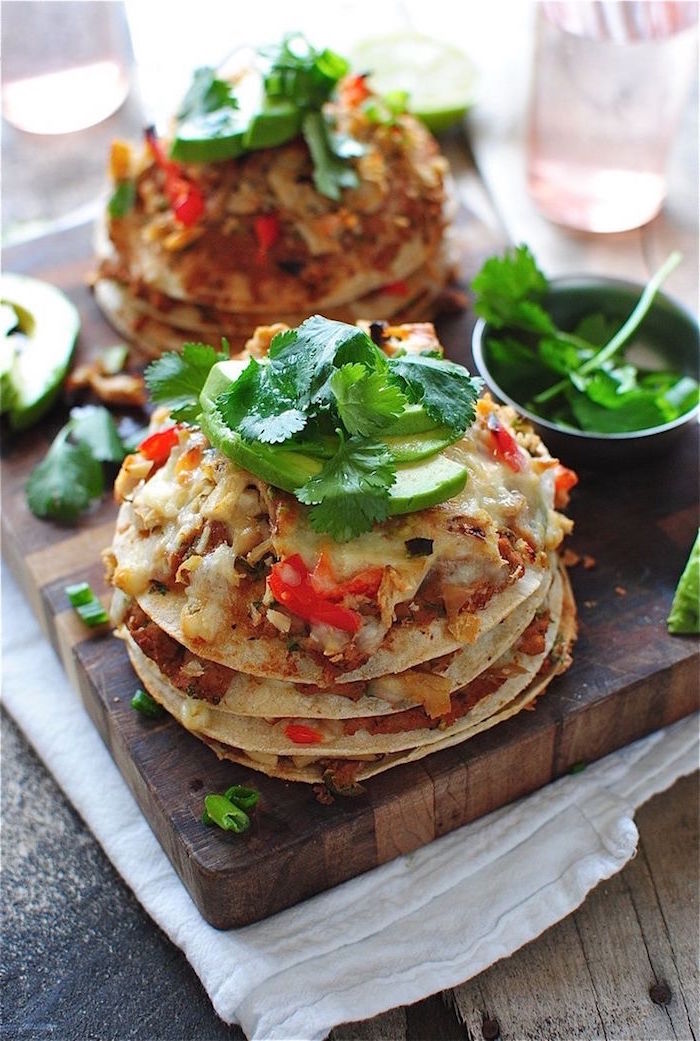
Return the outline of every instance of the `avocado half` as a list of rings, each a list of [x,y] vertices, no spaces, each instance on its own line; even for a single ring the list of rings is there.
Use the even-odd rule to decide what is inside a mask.
[[[57,397],[68,369],[80,326],[79,312],[64,293],[51,284],[24,275],[4,274],[0,278],[0,304],[2,311],[0,350],[0,412],[7,413],[12,430],[22,430],[28,428],[47,412]]]

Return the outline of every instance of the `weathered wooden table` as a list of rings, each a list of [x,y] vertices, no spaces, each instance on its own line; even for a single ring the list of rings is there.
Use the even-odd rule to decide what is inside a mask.
[[[333,1039],[525,1039],[617,1038],[640,1041],[698,1037],[698,784],[697,777],[683,779],[640,809],[637,818],[641,837],[638,855],[618,876],[598,887],[578,910],[516,954],[459,987],[367,1021],[335,1028]],[[2,1038],[63,1039],[206,1041],[244,1036],[220,1022],[183,955],[153,925],[10,720],[3,716],[2,805],[4,869],[2,879],[4,1012]],[[597,239],[589,254],[601,271],[600,257],[608,255],[610,274],[625,270],[634,278],[651,269],[680,238],[697,251],[696,213],[680,204],[685,185],[677,183],[667,213],[642,231],[607,239],[607,255]],[[469,159],[464,140],[457,136],[447,142],[462,198],[484,218],[486,249],[494,234],[517,237],[524,228],[537,253],[538,219],[522,211],[516,226],[494,205]],[[547,229],[546,246],[555,245],[559,272],[586,268],[587,238]],[[692,264],[669,288],[693,305],[697,286]]]

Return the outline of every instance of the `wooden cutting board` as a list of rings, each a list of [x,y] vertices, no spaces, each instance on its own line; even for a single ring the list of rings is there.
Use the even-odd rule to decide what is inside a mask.
[[[669,457],[607,472],[583,472],[569,509],[577,526],[569,547],[594,559],[593,567],[575,566],[570,572],[580,612],[580,633],[571,670],[554,682],[534,712],[525,712],[464,744],[383,774],[368,782],[366,796],[321,806],[309,786],[285,783],[219,760],[173,721],[147,721],[129,707],[136,683],[123,645],[108,634],[87,631],[67,603],[64,586],[85,579],[107,599],[99,551],[109,543],[116,510],[110,499],[73,529],[34,519],[25,504],[23,488],[27,476],[65,417],[59,408],[41,427],[19,436],[2,438],[3,550],[85,705],[158,838],[204,917],[217,928],[240,926],[269,915],[430,841],[646,734],[698,708],[698,640],[668,635],[665,624],[675,586],[693,540],[697,524],[698,432],[691,425]],[[79,307],[83,322],[79,349],[83,357],[117,340],[94,305],[86,284],[91,252],[91,229],[82,226],[5,252],[5,270],[35,274],[62,287]],[[234,783],[253,784],[262,794],[252,830],[244,836],[232,836],[200,824],[203,796]],[[467,281],[499,243],[468,213],[461,224],[465,237],[463,275]],[[441,337],[451,357],[470,366],[471,317],[466,312],[440,323]]]

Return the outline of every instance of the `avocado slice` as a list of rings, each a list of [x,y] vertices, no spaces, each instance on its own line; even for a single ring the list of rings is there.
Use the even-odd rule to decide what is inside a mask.
[[[396,463],[405,463],[414,462],[437,454],[458,439],[448,427],[440,426],[430,430],[412,435],[391,436],[383,435],[381,439],[386,443]]]
[[[244,139],[248,126],[248,119],[235,108],[225,108],[192,117],[179,125],[169,153],[173,159],[187,163],[215,162],[240,156],[245,149]]]
[[[2,409],[8,413],[11,427],[16,430],[26,429],[43,416],[56,399],[67,371],[80,327],[79,312],[61,290],[47,283],[24,275],[4,274],[0,278],[0,303],[15,312],[17,324],[4,332],[0,371],[0,385],[2,389]],[[3,321],[5,331],[8,324]]]
[[[281,99],[274,101],[266,100],[262,109],[253,115],[248,126],[244,139],[244,145],[247,150],[254,150],[277,146],[297,136],[301,130],[301,116],[299,108],[290,101]]]
[[[389,515],[396,515],[419,511],[441,503],[459,493],[466,484],[468,473],[465,467],[443,456],[439,456],[409,465],[397,466],[395,483],[390,490],[389,507]]]
[[[386,436],[391,437],[402,435],[408,435],[421,434],[425,432],[435,430],[438,425],[428,414],[422,404],[416,403],[407,406],[385,431]]]
[[[200,403],[204,409],[211,408],[218,397],[238,379],[249,363],[249,359],[228,359],[214,364],[209,372],[200,395]]]
[[[247,443],[234,431],[225,424],[214,404],[204,407],[199,419],[201,429],[212,444],[225,455],[240,466],[251,471],[273,485],[292,493],[322,469],[322,461],[300,452],[287,450],[279,446],[258,443]]]

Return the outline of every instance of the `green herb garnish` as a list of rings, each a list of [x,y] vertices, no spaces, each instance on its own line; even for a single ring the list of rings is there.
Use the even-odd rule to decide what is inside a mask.
[[[60,430],[44,458],[31,473],[25,489],[29,507],[36,516],[70,524],[103,495],[105,484],[102,462],[118,463],[123,460],[126,450],[118,434],[111,414],[103,406],[85,406],[71,410],[69,422]]]
[[[559,329],[544,305],[549,285],[528,248],[523,244],[499,257],[489,258],[471,284],[475,295],[474,309],[498,334],[490,333],[487,343],[488,356],[496,379],[512,396],[538,415],[570,428],[599,433],[619,433],[651,428],[672,421],[694,407],[698,399],[698,381],[676,372],[645,370],[631,363],[623,352],[645,318],[664,279],[680,263],[680,255],[674,252],[648,283],[630,316],[620,327],[601,314],[586,315],[572,331]]]
[[[66,595],[83,622],[91,628],[108,622],[108,614],[101,602],[87,582],[82,582],[65,588]]]
[[[258,54],[259,70],[245,73],[240,86],[221,80],[212,68],[199,68],[177,114],[176,132],[172,148],[172,157],[188,162],[213,162],[237,157],[248,152],[283,144],[303,133],[312,157],[314,182],[320,193],[337,200],[342,189],[355,187],[360,182],[349,160],[364,153],[364,146],[353,138],[338,134],[323,109],[341,79],[349,70],[348,62],[333,51],[316,49],[299,33],[286,35],[278,46],[261,49]]]
[[[390,492],[396,480],[397,466],[392,451],[382,438],[391,436],[392,425],[408,407],[421,406],[440,435],[433,452],[458,439],[473,421],[475,402],[481,383],[460,366],[428,355],[386,356],[361,328],[315,315],[297,327],[274,336],[266,359],[249,359],[211,406],[218,429],[216,445],[246,468],[293,493],[310,508],[310,523],[317,532],[327,532],[340,542],[370,530],[373,524],[389,516]],[[196,423],[201,406],[196,399],[218,357],[212,348],[187,344],[182,355],[166,355],[150,365],[145,378],[155,400],[175,407],[174,417]]]
[[[154,719],[161,718],[164,714],[164,710],[161,705],[152,698],[152,696],[141,688],[137,688],[130,702],[132,708],[149,718]]]
[[[126,179],[119,181],[107,205],[109,216],[113,218],[122,218],[133,208],[136,197],[136,190],[135,183],[131,180]]]
[[[200,410],[199,396],[212,366],[218,361],[226,359],[229,355],[227,341],[222,341],[222,352],[217,352],[213,347],[200,343],[185,343],[181,352],[167,352],[147,367],[144,376],[151,398],[156,403],[167,403],[170,407],[173,419],[182,422],[194,421]]]

